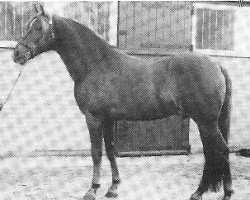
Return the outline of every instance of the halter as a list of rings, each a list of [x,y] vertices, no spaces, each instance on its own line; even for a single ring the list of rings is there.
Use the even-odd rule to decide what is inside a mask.
[[[29,50],[25,53],[25,56],[27,60],[31,58],[34,54],[36,47],[36,45],[32,43],[31,44],[27,44],[22,41],[17,42]]]
[[[32,43],[31,44],[27,44],[21,41],[18,42],[29,50],[25,54],[25,56],[27,60],[31,58],[33,55],[34,57],[35,48],[36,50],[36,45]],[[0,102],[0,112],[2,109],[5,105],[10,99],[15,87],[16,86],[19,79],[22,73],[23,69],[24,68],[22,68],[18,75],[18,76],[14,82],[14,83],[7,97],[3,103]],[[50,35],[52,40],[55,39],[55,34],[53,30],[53,26],[52,22],[53,24],[52,16],[49,21],[50,29]]]
[[[49,21],[50,29],[51,38],[54,39],[55,39],[55,34],[53,30],[53,17],[51,16]]]

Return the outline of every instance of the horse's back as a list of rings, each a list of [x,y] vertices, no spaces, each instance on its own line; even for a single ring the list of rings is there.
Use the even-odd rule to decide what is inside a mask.
[[[155,101],[157,101],[160,106],[160,108],[166,110],[166,113],[170,114],[177,114],[182,113],[187,114],[196,118],[200,118],[201,116],[211,118],[218,118],[225,96],[225,79],[221,70],[221,67],[208,56],[194,53],[182,53],[180,54],[175,54],[172,56],[161,58],[153,62],[150,62],[145,59],[142,59],[124,55],[126,59],[121,59],[124,64],[119,66],[126,66],[125,75],[127,77],[136,77],[136,80],[143,80],[144,84],[140,84],[145,88],[141,88],[143,92],[150,94],[150,97],[154,96]],[[153,88],[150,92],[149,88]],[[141,95],[143,96],[148,97],[147,95]]]
[[[87,109],[100,113],[106,113],[112,117],[117,119],[146,120],[155,119],[164,117],[175,114],[186,114],[193,118],[198,118],[201,116],[212,115],[216,117],[218,115],[222,105],[225,93],[225,80],[219,66],[208,57],[196,54],[179,54],[153,61],[130,56],[123,53],[119,53],[115,52],[108,62],[104,61],[105,70],[99,70],[89,74],[87,78],[76,91],[76,97],[78,104],[84,104]]]

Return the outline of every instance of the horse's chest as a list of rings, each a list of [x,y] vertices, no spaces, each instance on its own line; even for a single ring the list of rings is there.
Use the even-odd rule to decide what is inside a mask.
[[[118,98],[117,92],[117,88],[115,82],[115,77],[113,76],[106,77],[98,76],[99,77],[94,77],[90,80],[84,82],[75,88],[75,97],[77,102],[79,106],[94,112],[103,112],[105,108],[106,110],[111,106],[117,104]]]

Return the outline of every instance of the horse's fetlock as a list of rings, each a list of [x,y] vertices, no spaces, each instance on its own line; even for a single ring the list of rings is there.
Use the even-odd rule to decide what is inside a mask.
[[[110,198],[117,198],[118,197],[118,193],[115,191],[108,191],[105,196],[105,197]]]
[[[100,188],[101,185],[96,183],[92,183],[92,184],[91,188],[96,191],[96,190]]]
[[[113,181],[112,179],[112,184],[119,185],[121,183],[121,179],[114,179]]]

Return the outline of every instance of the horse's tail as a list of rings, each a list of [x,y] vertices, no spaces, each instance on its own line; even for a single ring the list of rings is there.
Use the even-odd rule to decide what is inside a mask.
[[[219,126],[221,133],[223,136],[227,144],[228,142],[228,141],[230,133],[231,115],[232,99],[232,83],[228,73],[226,69],[221,66],[221,70],[225,78],[226,86],[226,92],[224,102],[222,106],[222,107],[219,119]]]
[[[230,170],[229,157],[229,152],[226,151],[230,149],[223,149],[223,153],[220,149],[223,145],[224,141],[220,141],[221,146],[214,146],[212,140],[208,140],[210,141],[205,141],[206,147],[203,144],[204,150],[205,160],[206,160],[204,168],[203,177],[203,183],[205,183],[203,186],[204,191],[209,190],[217,192],[220,188],[221,184],[227,177],[230,181],[231,174]],[[230,132],[231,107],[232,87],[231,80],[226,70],[221,66],[221,70],[225,78],[226,88],[225,96],[220,113],[218,122],[219,128],[225,142],[228,143],[229,136]],[[206,130],[204,131],[202,126],[198,126],[201,133],[203,132],[206,133]]]

